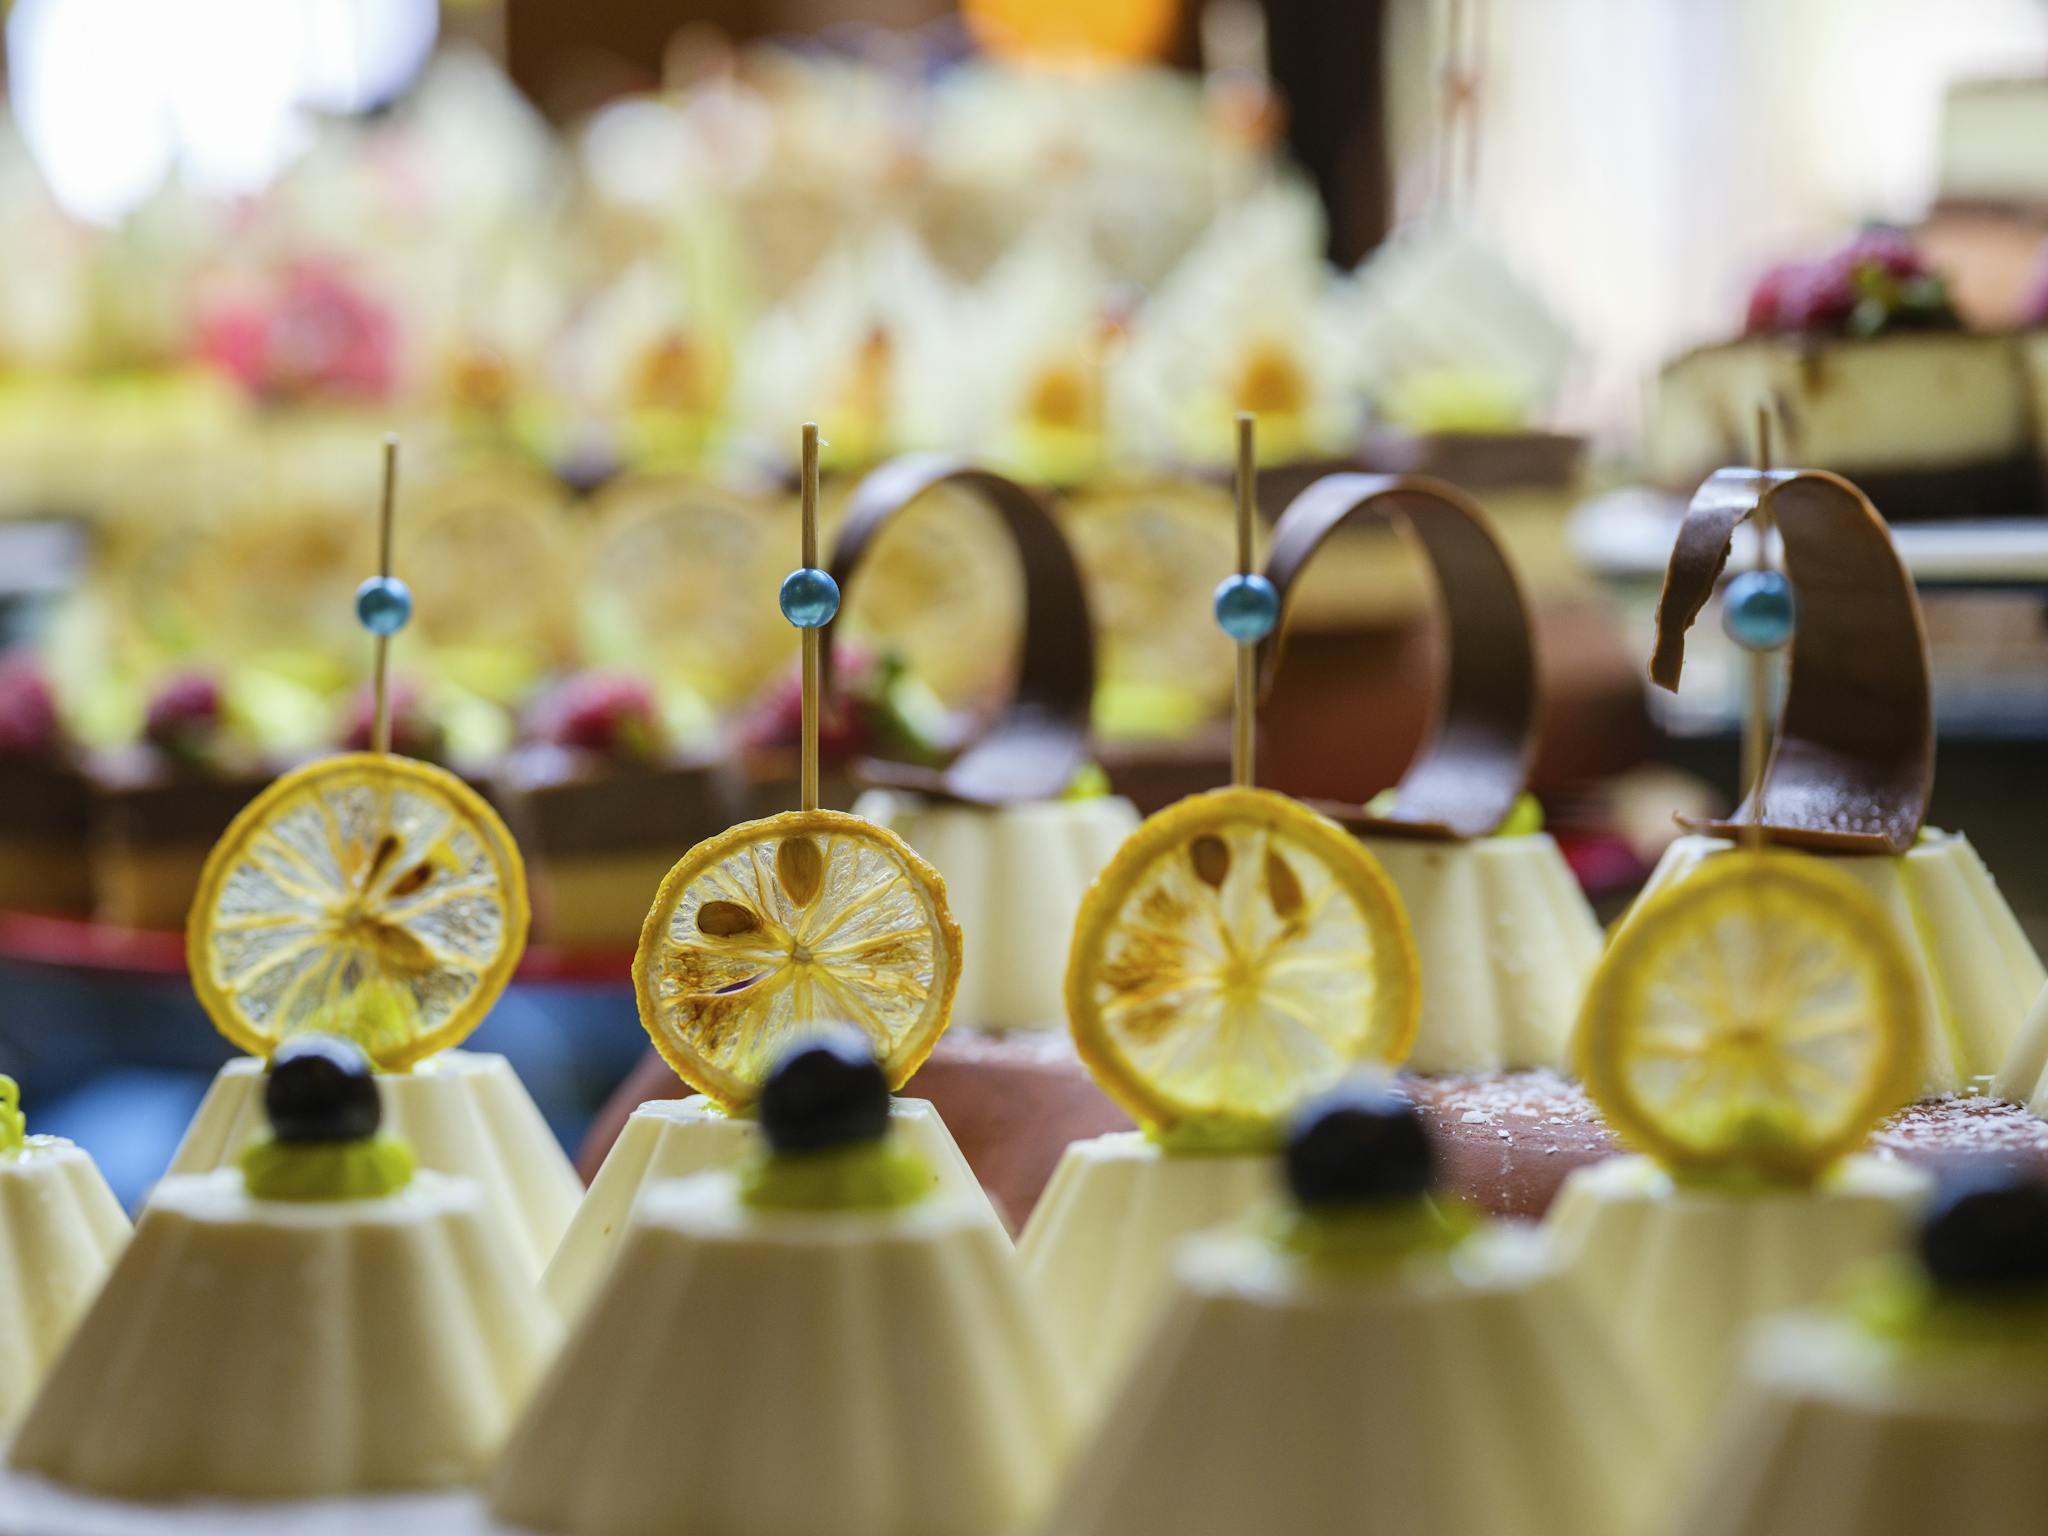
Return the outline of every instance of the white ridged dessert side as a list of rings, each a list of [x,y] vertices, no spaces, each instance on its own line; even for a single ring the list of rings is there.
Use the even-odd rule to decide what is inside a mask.
[[[1139,818],[1129,802],[1117,797],[1031,802],[997,808],[943,804],[901,791],[869,790],[855,803],[854,812],[898,833],[945,878],[949,905],[968,938],[954,1016],[975,1028],[992,1031],[1061,1029],[1067,1020],[1062,989],[1068,946],[1082,894],[1137,826]]]
[[[541,1286],[565,1317],[573,1317],[594,1295],[621,1243],[637,1197],[647,1185],[706,1172],[735,1170],[763,1149],[762,1133],[757,1119],[727,1114],[700,1094],[683,1099],[650,1101],[636,1108],[599,1170],[543,1276]],[[898,1098],[891,1101],[891,1125],[898,1138],[931,1169],[933,1191],[950,1191],[983,1207],[993,1228],[1007,1239],[1007,1231],[935,1108],[925,1100]]]
[[[1043,1337],[1018,1288],[1007,1247],[973,1202],[945,1193],[896,1210],[764,1214],[743,1206],[731,1175],[711,1174],[648,1188],[613,1267],[509,1443],[489,1487],[494,1515],[520,1528],[612,1536],[671,1529],[684,1509],[694,1528],[739,1536],[902,1536],[906,1531],[1005,1536],[1031,1528],[1069,1434],[1066,1400]]]
[[[1045,1529],[1056,1536],[1240,1536],[1251,1531],[1455,1531],[1465,1536],[1634,1536],[1656,1491],[1652,1425],[1592,1319],[1523,1234],[1498,1233],[1470,1241],[1453,1261],[1426,1255],[1376,1277],[1317,1276],[1258,1238],[1222,1235],[1189,1245],[1166,1313],[1077,1465]]]
[[[1957,1092],[2006,1068],[2025,1017],[2048,976],[1985,864],[1965,836],[1928,829],[1917,846],[1902,857],[1817,854],[1832,867],[1860,881],[1892,918],[1920,986],[1924,1016],[1929,1022],[1925,1090],[1930,1095]],[[1693,834],[1671,844],[1637,904],[1682,879],[1705,860],[1734,846],[1725,840]]]
[[[412,1145],[420,1168],[475,1181],[512,1239],[529,1275],[538,1275],[559,1244],[584,1194],[579,1177],[509,1062],[501,1055],[454,1050],[435,1056],[406,1073],[381,1074],[378,1079],[386,1129]],[[264,1064],[253,1057],[227,1062],[213,1081],[167,1171],[174,1176],[230,1167],[263,1128]]]
[[[1244,1215],[1278,1194],[1278,1165],[1273,1156],[1173,1154],[1136,1132],[1112,1134],[1069,1144],[1018,1244],[1026,1292],[1051,1331],[1058,1357],[1085,1402],[1094,1403],[1114,1387],[1167,1298],[1177,1246],[1191,1235]]]
[[[1678,1536],[1925,1536],[2000,1536],[2038,1528],[2048,1504],[2048,1384],[2019,1372],[2003,1379],[1934,1359],[1912,1361],[1845,1321],[1788,1317],[1759,1330],[1750,1351],[1747,1380],[1712,1439],[1671,1530]]]
[[[0,1155],[0,1434],[12,1428],[92,1301],[129,1234],[128,1219],[89,1156],[67,1140],[31,1136],[19,1152]]]
[[[1815,1304],[1856,1267],[1899,1251],[1932,1188],[1928,1175],[1907,1165],[1858,1157],[1843,1162],[1811,1190],[1717,1189],[1679,1184],[1647,1158],[1626,1157],[1578,1170],[1567,1181],[1545,1225],[1569,1279],[1609,1328],[1625,1356],[1669,1417],[1675,1448],[1689,1447],[1704,1433],[1734,1380],[1747,1330],[1762,1317]]]
[[[1568,1064],[1570,1035],[1587,982],[1603,948],[1604,936],[1586,898],[1550,835],[1538,834],[1454,842],[1380,837],[1361,839],[1401,892],[1415,936],[1423,984],[1422,1017],[1408,1069],[1427,1075],[1544,1068],[1563,1070]]]
[[[374,1200],[286,1202],[253,1199],[235,1170],[166,1180],[28,1415],[10,1451],[15,1468],[121,1500],[300,1499],[463,1483],[482,1473],[548,1358],[559,1329],[473,1185],[422,1173],[400,1194]]]

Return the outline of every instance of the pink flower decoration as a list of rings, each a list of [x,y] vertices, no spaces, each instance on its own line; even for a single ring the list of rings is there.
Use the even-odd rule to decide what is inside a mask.
[[[326,263],[302,262],[288,269],[277,291],[263,301],[239,300],[221,304],[201,320],[200,354],[235,377],[252,394],[264,399],[327,397],[375,400],[389,396],[396,376],[396,327],[391,315],[336,268]]]

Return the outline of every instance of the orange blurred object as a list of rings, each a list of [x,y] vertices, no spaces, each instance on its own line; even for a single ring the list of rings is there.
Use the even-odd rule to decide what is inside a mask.
[[[1162,57],[1176,35],[1180,17],[1180,0],[963,0],[962,11],[977,42],[991,53],[1043,61],[1117,63],[1149,61]]]

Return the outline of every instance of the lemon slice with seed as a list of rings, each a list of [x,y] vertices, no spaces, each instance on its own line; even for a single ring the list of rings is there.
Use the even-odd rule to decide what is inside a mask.
[[[529,920],[525,878],[515,843],[494,811],[459,778],[431,764],[366,752],[322,759],[281,777],[238,816],[208,857],[187,927],[188,962],[197,997],[226,1038],[261,1057],[295,1034],[320,1031],[353,1039],[384,1069],[400,1069],[462,1040],[481,1020],[510,978],[523,949]]]
[[[1679,1172],[1743,1171],[1794,1182],[1809,1179],[1861,1144],[1882,1117],[1913,1097],[1920,1080],[1922,1035],[1918,989],[1889,918],[1858,882],[1817,859],[1788,852],[1739,850],[1722,854],[1630,915],[1614,939],[1584,1002],[1576,1037],[1580,1071],[1588,1089],[1621,1137]]]
[[[1336,824],[1292,800],[1261,790],[1232,788],[1190,797],[1147,820],[1117,854],[1081,903],[1067,979],[1067,1001],[1077,1048],[1104,1088],[1141,1123],[1164,1139],[1248,1145],[1270,1144],[1297,1106],[1364,1063],[1397,1064],[1412,1046],[1421,1006],[1417,961],[1405,911],[1390,881],[1369,854]]]
[[[785,814],[742,824],[691,849],[665,878],[643,929],[633,970],[642,1021],[658,1049],[688,1084],[729,1109],[748,1106],[789,1044],[826,1023],[847,1023],[865,1032],[893,1092],[923,1063],[946,1026],[960,973],[962,942],[939,874],[892,833],[856,815],[821,810]]]

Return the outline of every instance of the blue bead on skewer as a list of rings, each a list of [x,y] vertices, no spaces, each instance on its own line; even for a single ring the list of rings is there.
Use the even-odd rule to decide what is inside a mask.
[[[1739,646],[1751,652],[1779,650],[1793,638],[1796,608],[1791,582],[1783,572],[1771,570],[1745,572],[1731,580],[1724,596],[1723,631]]]
[[[374,576],[363,581],[358,588],[355,601],[357,617],[364,628],[377,636],[390,637],[406,627],[412,617],[413,601],[408,585],[398,577]]]
[[[839,610],[840,594],[837,583],[826,570],[804,567],[791,572],[779,589],[779,604],[784,617],[795,627],[802,629],[820,629],[833,620]]]
[[[1241,643],[1255,643],[1271,633],[1279,620],[1280,600],[1276,588],[1265,576],[1255,573],[1233,575],[1220,582],[1214,593],[1214,611],[1217,623],[1229,637]]]

